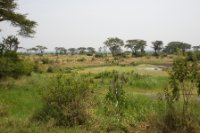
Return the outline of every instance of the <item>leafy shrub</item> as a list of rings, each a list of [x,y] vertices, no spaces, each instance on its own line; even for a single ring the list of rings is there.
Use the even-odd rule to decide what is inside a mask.
[[[162,128],[162,132],[183,132],[185,133],[194,132],[198,131],[200,127],[199,128],[198,120],[192,121],[195,117],[194,112],[192,112],[192,108],[191,103],[192,105],[191,99],[192,101],[193,93],[194,89],[199,89],[198,83],[199,77],[198,79],[197,63],[194,61],[190,62],[183,58],[179,58],[174,61],[174,63],[172,69],[170,73],[170,88],[166,88],[164,92],[166,101],[167,108],[166,112],[163,117],[162,124],[163,126],[159,125],[159,129],[160,127]],[[180,101],[180,98],[184,100]]]
[[[84,78],[82,78],[79,76],[70,76],[58,75],[52,79],[52,86],[46,90],[45,91],[43,95],[44,106],[41,112],[37,113],[34,118],[45,122],[52,120],[54,120],[54,125],[63,126],[72,126],[85,124],[87,121],[89,116],[86,110],[87,109],[87,101],[89,97],[90,92],[91,92],[89,88],[89,81]]]
[[[187,61],[192,61],[196,60],[196,54],[195,53],[190,51],[191,52],[187,52]]]
[[[9,76],[16,78],[22,75],[30,75],[34,68],[34,64],[30,62],[26,61],[18,60],[20,59],[15,59],[8,57],[0,57],[0,78],[6,77]]]

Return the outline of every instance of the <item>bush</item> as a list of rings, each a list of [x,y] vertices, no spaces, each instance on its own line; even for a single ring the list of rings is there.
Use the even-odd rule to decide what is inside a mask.
[[[16,78],[22,75],[30,75],[31,73],[34,69],[34,64],[30,62],[26,61],[18,60],[20,59],[14,59],[13,61],[13,58],[7,57],[0,57],[0,78],[6,77],[10,76]]]
[[[41,112],[37,113],[34,118],[35,119],[47,122],[51,120],[55,121],[53,125],[62,126],[73,126],[85,124],[87,121],[89,116],[86,110],[87,109],[87,101],[89,98],[90,91],[89,86],[89,81],[84,78],[79,77],[81,76],[73,77],[75,76],[58,75],[52,79],[52,84],[50,89],[49,87],[47,91],[46,89],[43,95],[44,106]]]

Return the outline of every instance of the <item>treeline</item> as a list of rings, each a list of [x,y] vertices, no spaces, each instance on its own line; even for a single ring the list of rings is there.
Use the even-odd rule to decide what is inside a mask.
[[[129,53],[134,57],[140,57],[145,55],[146,54],[146,50],[145,49],[147,45],[147,43],[145,40],[139,39],[132,39],[125,41],[117,37],[113,38],[109,38],[104,42],[104,46],[99,48],[97,51],[92,47],[87,47],[71,48],[67,49],[63,47],[55,47],[55,53],[56,55],[63,54],[69,54],[73,55],[78,54],[91,56],[95,54],[107,54],[108,52],[107,50],[108,48],[112,56],[120,56],[124,54]],[[169,54],[182,53],[184,56],[186,52],[189,51],[194,50],[192,51],[199,52],[200,50],[200,45],[194,46],[192,48],[192,45],[188,43],[176,41],[169,42],[165,47],[163,41],[157,40],[150,43],[152,44],[151,47],[154,52],[153,53],[154,56],[158,56],[161,54]],[[43,55],[45,50],[48,48],[43,46],[38,45],[38,46],[31,48],[27,49],[28,54],[29,53],[33,53]],[[131,50],[129,51],[124,50],[126,51],[122,50],[124,49]]]

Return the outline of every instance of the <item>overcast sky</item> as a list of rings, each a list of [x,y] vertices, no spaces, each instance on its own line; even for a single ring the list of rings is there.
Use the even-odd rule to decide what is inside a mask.
[[[38,24],[35,36],[33,39],[27,38],[20,38],[21,46],[28,48],[38,45],[48,46],[49,50],[54,50],[54,47],[59,46],[67,48],[85,46],[85,47],[90,46],[97,48],[103,46],[103,42],[109,37],[118,37],[124,40],[131,39],[143,39],[148,41],[148,47],[150,47],[152,41],[157,40],[162,40],[165,44],[171,41],[181,41],[189,43],[193,45],[200,45],[200,0],[18,0],[19,8],[19,12],[24,13],[28,13],[28,18],[35,20]],[[9,23],[1,23],[0,28],[4,30],[1,32],[0,37],[10,34],[16,34],[17,29],[10,27]]]

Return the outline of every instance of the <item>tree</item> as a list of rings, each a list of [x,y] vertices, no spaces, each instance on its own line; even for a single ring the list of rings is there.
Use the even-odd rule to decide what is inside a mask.
[[[196,46],[193,46],[193,50],[197,52],[200,51],[200,45]]]
[[[67,53],[67,49],[66,49],[63,47],[55,47],[56,53],[56,55],[61,54],[66,54]]]
[[[139,44],[140,50],[140,51],[143,55],[145,52],[145,47],[147,46],[146,41],[142,40],[141,39]]]
[[[34,47],[32,48],[27,49],[27,52],[32,51],[36,53],[38,50],[38,49]]]
[[[152,42],[153,46],[152,48],[154,49],[154,55],[157,55],[155,56],[159,55],[160,51],[161,51],[163,46],[163,42],[161,41],[157,41],[159,40]]]
[[[19,43],[18,38],[17,38],[14,36],[8,36],[7,38],[3,38],[3,41],[0,45],[0,55],[2,55],[6,52],[15,52],[16,53],[17,52]]]
[[[186,50],[191,48],[191,45],[187,43],[175,41],[168,43],[164,50],[164,52],[173,54],[174,53],[179,52],[177,51],[181,51],[183,54],[184,55],[186,51]]]
[[[145,53],[144,48],[145,50],[146,42],[147,41],[136,39],[138,40],[128,40],[126,41],[127,45],[126,43],[125,47],[131,49],[132,53],[132,56],[135,56],[133,55],[138,56],[138,50],[140,50],[141,54]]]
[[[26,37],[33,37],[31,36],[35,33],[34,29],[37,24],[36,22],[31,20],[27,19],[27,15],[25,14],[16,13],[15,11],[18,7],[18,5],[15,1],[17,0],[1,0],[0,3],[0,22],[6,21],[10,22],[12,26],[16,27],[20,27],[20,30],[18,31],[19,35]]]
[[[89,47],[87,48],[88,54],[94,55],[93,54],[95,53],[95,49],[93,47]]]
[[[84,47],[80,47],[77,49],[79,52],[79,54],[85,54],[85,52],[86,48]]]
[[[108,38],[104,43],[109,49],[111,52],[113,56],[119,55],[121,52],[122,51],[121,48],[124,44],[123,40],[116,37],[114,38]]]
[[[69,48],[68,51],[72,54],[70,55],[74,55],[76,51],[76,49],[74,48]]]
[[[44,51],[45,50],[48,48],[40,45],[37,45],[36,47],[37,49],[40,53],[40,55],[43,55]]]

